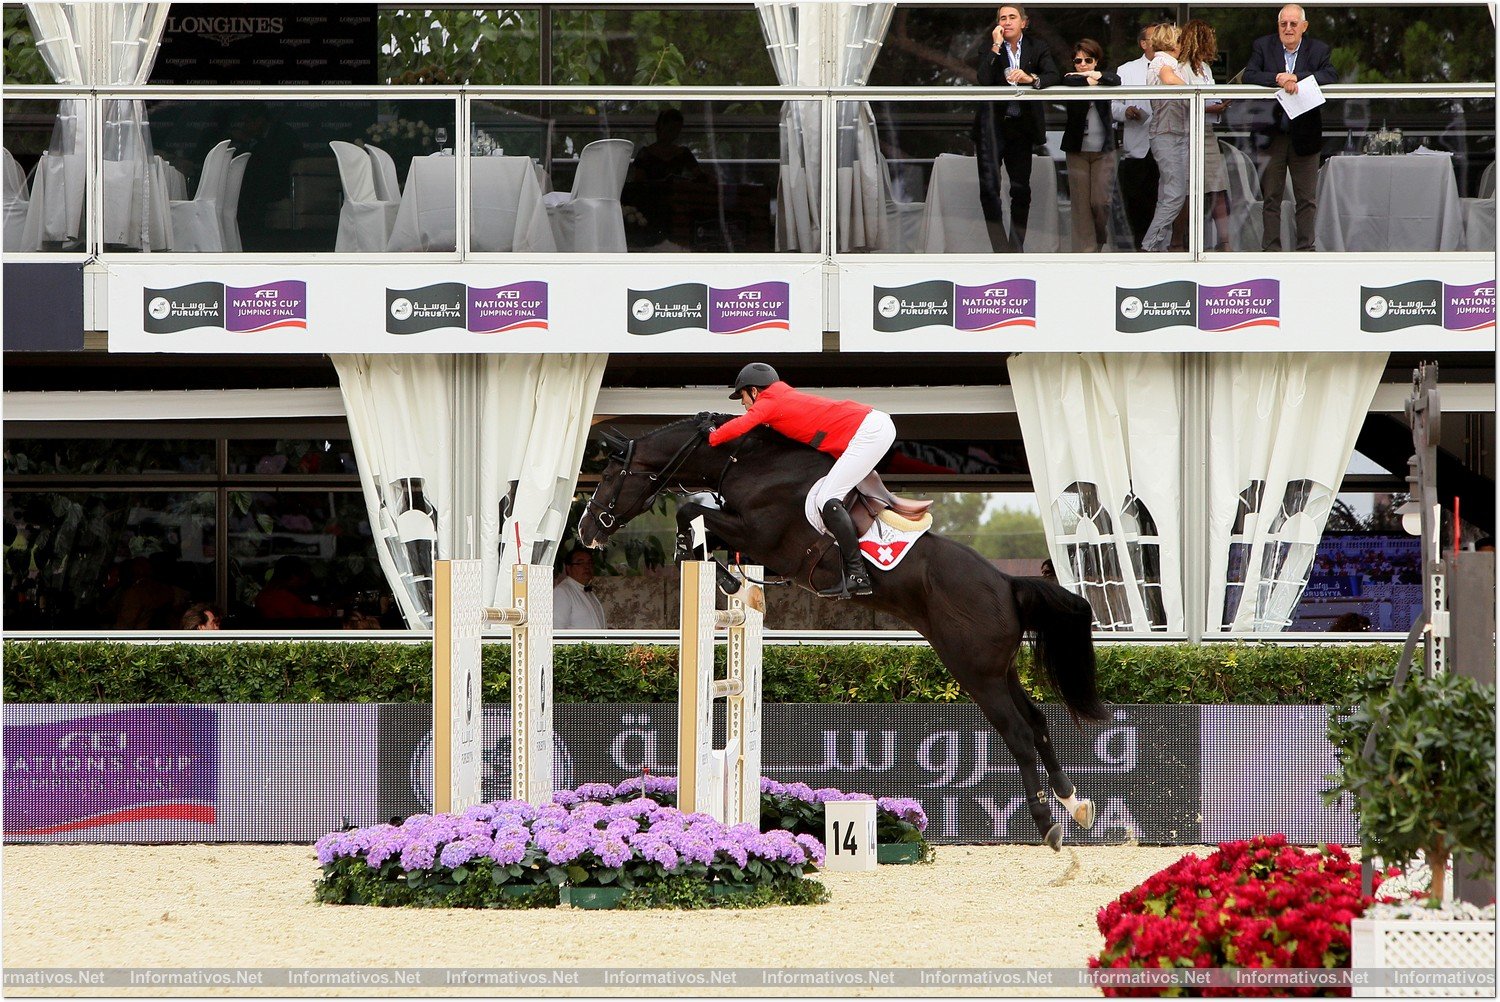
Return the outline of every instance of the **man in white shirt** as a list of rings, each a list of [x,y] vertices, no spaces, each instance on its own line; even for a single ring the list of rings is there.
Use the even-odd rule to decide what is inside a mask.
[[[1123,126],[1121,153],[1117,174],[1122,200],[1136,250],[1140,250],[1155,211],[1159,178],[1159,171],[1150,150],[1148,127],[1151,112],[1149,99],[1133,99],[1112,101],[1112,119]],[[1143,55],[1116,68],[1122,86],[1146,86],[1147,66],[1155,54],[1148,37],[1152,25],[1147,24],[1140,29],[1137,40]]]
[[[606,629],[606,621],[602,604],[592,591],[591,583],[595,575],[594,556],[589,550],[578,546],[567,555],[562,574],[555,579],[553,602],[553,625],[555,629]]]

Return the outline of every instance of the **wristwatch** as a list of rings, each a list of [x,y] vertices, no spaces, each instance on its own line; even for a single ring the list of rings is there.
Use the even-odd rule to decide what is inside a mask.
[[[1041,83],[1039,75],[1033,77],[1032,86],[1033,89],[1041,89]]]

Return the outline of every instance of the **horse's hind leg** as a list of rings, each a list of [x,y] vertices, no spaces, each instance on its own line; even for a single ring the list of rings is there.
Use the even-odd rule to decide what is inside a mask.
[[[1014,702],[1026,717],[1036,738],[1035,746],[1046,769],[1052,790],[1077,823],[1084,829],[1092,828],[1095,818],[1094,806],[1091,800],[1077,798],[1074,784],[1062,767],[1055,748],[1051,741],[1046,717],[1025,691],[1016,672],[1012,671],[1008,677],[1009,688]]]
[[[1056,851],[1061,850],[1062,824],[1053,822],[1048,801],[1037,770],[1037,740],[1025,713],[1015,701],[1004,680],[992,676],[984,679],[984,684],[971,690],[971,696],[998,733],[1017,762],[1028,808],[1045,843]]]

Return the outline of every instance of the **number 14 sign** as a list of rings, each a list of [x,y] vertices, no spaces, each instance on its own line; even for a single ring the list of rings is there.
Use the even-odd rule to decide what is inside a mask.
[[[832,871],[856,871],[875,870],[877,865],[876,804],[873,800],[858,801],[834,801],[825,803],[826,818],[825,823],[825,869]]]

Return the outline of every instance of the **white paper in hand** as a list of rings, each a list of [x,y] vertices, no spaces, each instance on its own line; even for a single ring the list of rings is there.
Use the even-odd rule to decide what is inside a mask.
[[[1295,119],[1306,112],[1323,105],[1326,100],[1315,77],[1309,76],[1297,81],[1297,93],[1288,94],[1284,89],[1278,88],[1275,96],[1289,119]]]

